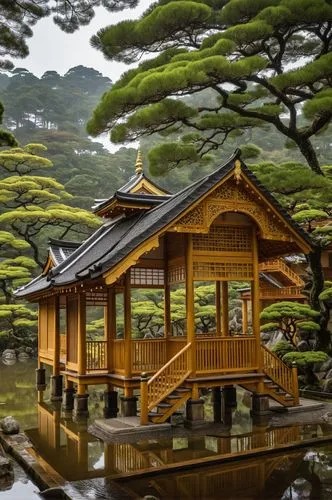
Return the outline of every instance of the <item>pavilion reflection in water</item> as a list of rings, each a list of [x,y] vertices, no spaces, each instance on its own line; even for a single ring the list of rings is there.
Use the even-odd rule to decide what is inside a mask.
[[[88,433],[88,420],[73,421],[71,417],[66,418],[66,414],[61,414],[60,406],[49,405],[45,403],[38,403],[38,428],[27,431],[28,435],[39,454],[60,476],[69,481],[98,477],[122,475],[149,469],[154,469],[173,464],[184,464],[191,461],[231,454],[239,454],[243,455],[250,451],[261,449],[274,449],[281,445],[291,444],[301,440],[301,429],[298,425],[272,428],[265,425],[256,426],[253,432],[242,434],[232,435],[230,426],[215,426],[211,433],[180,434],[175,437],[166,439],[141,440],[134,443],[122,442],[106,443]]]

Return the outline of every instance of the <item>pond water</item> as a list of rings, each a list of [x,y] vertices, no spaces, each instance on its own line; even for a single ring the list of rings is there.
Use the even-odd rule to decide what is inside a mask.
[[[245,392],[239,395],[237,408],[229,412],[223,424],[210,426],[194,432],[181,428],[172,431],[172,435],[142,439],[133,438],[131,442],[103,442],[88,432],[88,427],[94,417],[102,418],[103,408],[100,392],[94,387],[89,398],[91,421],[73,421],[71,414],[61,413],[61,406],[47,401],[47,392],[43,403],[37,403],[37,394],[34,387],[36,362],[29,361],[10,366],[0,365],[1,390],[0,395],[0,418],[10,414],[17,418],[38,452],[60,478],[62,486],[70,484],[71,490],[82,498],[95,499],[122,499],[143,498],[147,495],[160,499],[270,499],[291,500],[332,498],[332,443],[243,459],[243,453],[258,451],[274,451],[281,445],[290,445],[304,439],[321,438],[332,435],[332,426],[318,422],[291,424],[265,421],[258,423],[252,421]],[[23,500],[36,499],[38,489],[26,476],[20,467],[15,464],[15,481],[4,491],[0,491],[0,499]],[[210,465],[204,463],[208,460],[233,455],[234,461]],[[212,408],[207,396],[205,410],[208,420],[212,420]],[[145,475],[139,478],[132,475],[139,470]],[[194,461],[199,462],[199,467],[189,468]],[[179,464],[186,465],[186,469],[175,469]],[[158,473],[149,476],[151,469]]]

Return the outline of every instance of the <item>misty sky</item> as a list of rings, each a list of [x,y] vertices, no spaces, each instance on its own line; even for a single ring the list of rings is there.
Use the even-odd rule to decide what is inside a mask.
[[[130,66],[105,60],[102,53],[90,46],[90,38],[101,28],[111,24],[114,24],[124,19],[136,19],[152,2],[152,0],[141,0],[137,9],[128,9],[119,13],[110,13],[101,7],[96,9],[96,14],[94,18],[88,26],[81,27],[78,31],[73,34],[67,34],[63,32],[53,23],[52,18],[47,18],[39,21],[33,29],[33,37],[28,42],[30,53],[28,57],[24,59],[12,59],[16,67],[25,67],[37,76],[41,76],[46,70],[56,70],[62,75],[70,68],[81,64],[98,70],[115,81]]]

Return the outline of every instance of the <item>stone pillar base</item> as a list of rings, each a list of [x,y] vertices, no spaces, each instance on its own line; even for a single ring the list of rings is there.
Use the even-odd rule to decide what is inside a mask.
[[[87,394],[75,394],[74,399],[74,408],[73,413],[75,417],[87,417],[89,416],[88,405],[88,399],[89,395]]]
[[[58,375],[54,376],[51,376],[50,380],[51,384],[51,401],[61,401],[62,399],[62,382],[63,378],[62,375]]]
[[[73,388],[65,388],[63,392],[63,398],[62,409],[65,411],[72,411],[74,407],[74,399],[75,389]]]
[[[201,399],[195,400],[189,399],[186,404],[186,414],[185,425],[189,427],[196,427],[201,426],[205,424],[204,415],[204,401]]]
[[[122,416],[126,417],[131,416],[137,416],[137,402],[138,398],[134,396],[132,397],[121,396],[120,398],[121,402],[121,412]]]
[[[237,406],[237,400],[236,387],[232,386],[224,386],[222,390],[225,407],[230,408],[236,408]]]
[[[117,391],[105,391],[104,394],[104,418],[116,418],[119,410],[118,407],[118,395]]]
[[[214,423],[220,423],[222,420],[222,403],[221,392],[220,387],[214,387],[212,390],[212,399],[213,409]]]
[[[37,368],[36,371],[36,387],[38,391],[44,391],[46,388],[46,382],[45,369],[43,368]]]
[[[269,397],[263,394],[253,394],[252,399],[252,415],[261,416],[268,415],[270,414],[269,403]]]

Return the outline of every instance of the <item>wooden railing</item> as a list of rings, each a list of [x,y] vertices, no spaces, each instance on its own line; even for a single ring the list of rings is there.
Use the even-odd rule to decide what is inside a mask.
[[[154,372],[158,370],[167,362],[166,345],[166,339],[150,339],[148,340],[138,340],[132,341],[132,349],[133,371],[138,373],[145,372]]]
[[[266,347],[262,344],[261,350],[263,357],[263,365],[264,373],[274,382],[285,391],[296,398],[298,398],[297,377],[295,372],[294,374],[294,369],[290,368],[284,363],[273,353]]]
[[[91,371],[94,370],[107,370],[107,341],[86,341],[86,357],[87,355],[86,364],[87,370]]]
[[[120,339],[122,340],[115,340],[111,345],[111,349],[113,350],[112,359],[113,359],[112,364],[114,371],[120,373],[124,372],[125,360],[125,345],[124,340]]]
[[[240,336],[238,337],[224,337],[204,339],[197,340],[196,345],[196,368],[198,374],[217,372],[239,372],[243,371],[254,370],[258,368],[256,349],[256,339],[252,336]]]
[[[305,297],[302,293],[302,287],[298,286],[297,286],[292,287],[272,288],[261,288],[260,293],[261,298],[278,298],[297,297],[301,298]]]
[[[274,260],[269,260],[261,263],[259,267],[259,270],[263,272],[266,271],[274,272],[279,271],[281,272],[289,278],[295,284],[299,286],[303,286],[304,284],[303,280],[288,266],[280,259],[272,259]]]
[[[149,380],[145,379],[142,379],[141,384],[141,424],[148,424],[148,412],[154,408],[159,403],[181,385],[186,378],[190,375],[189,364],[189,358],[191,347],[191,343],[188,343]]]

